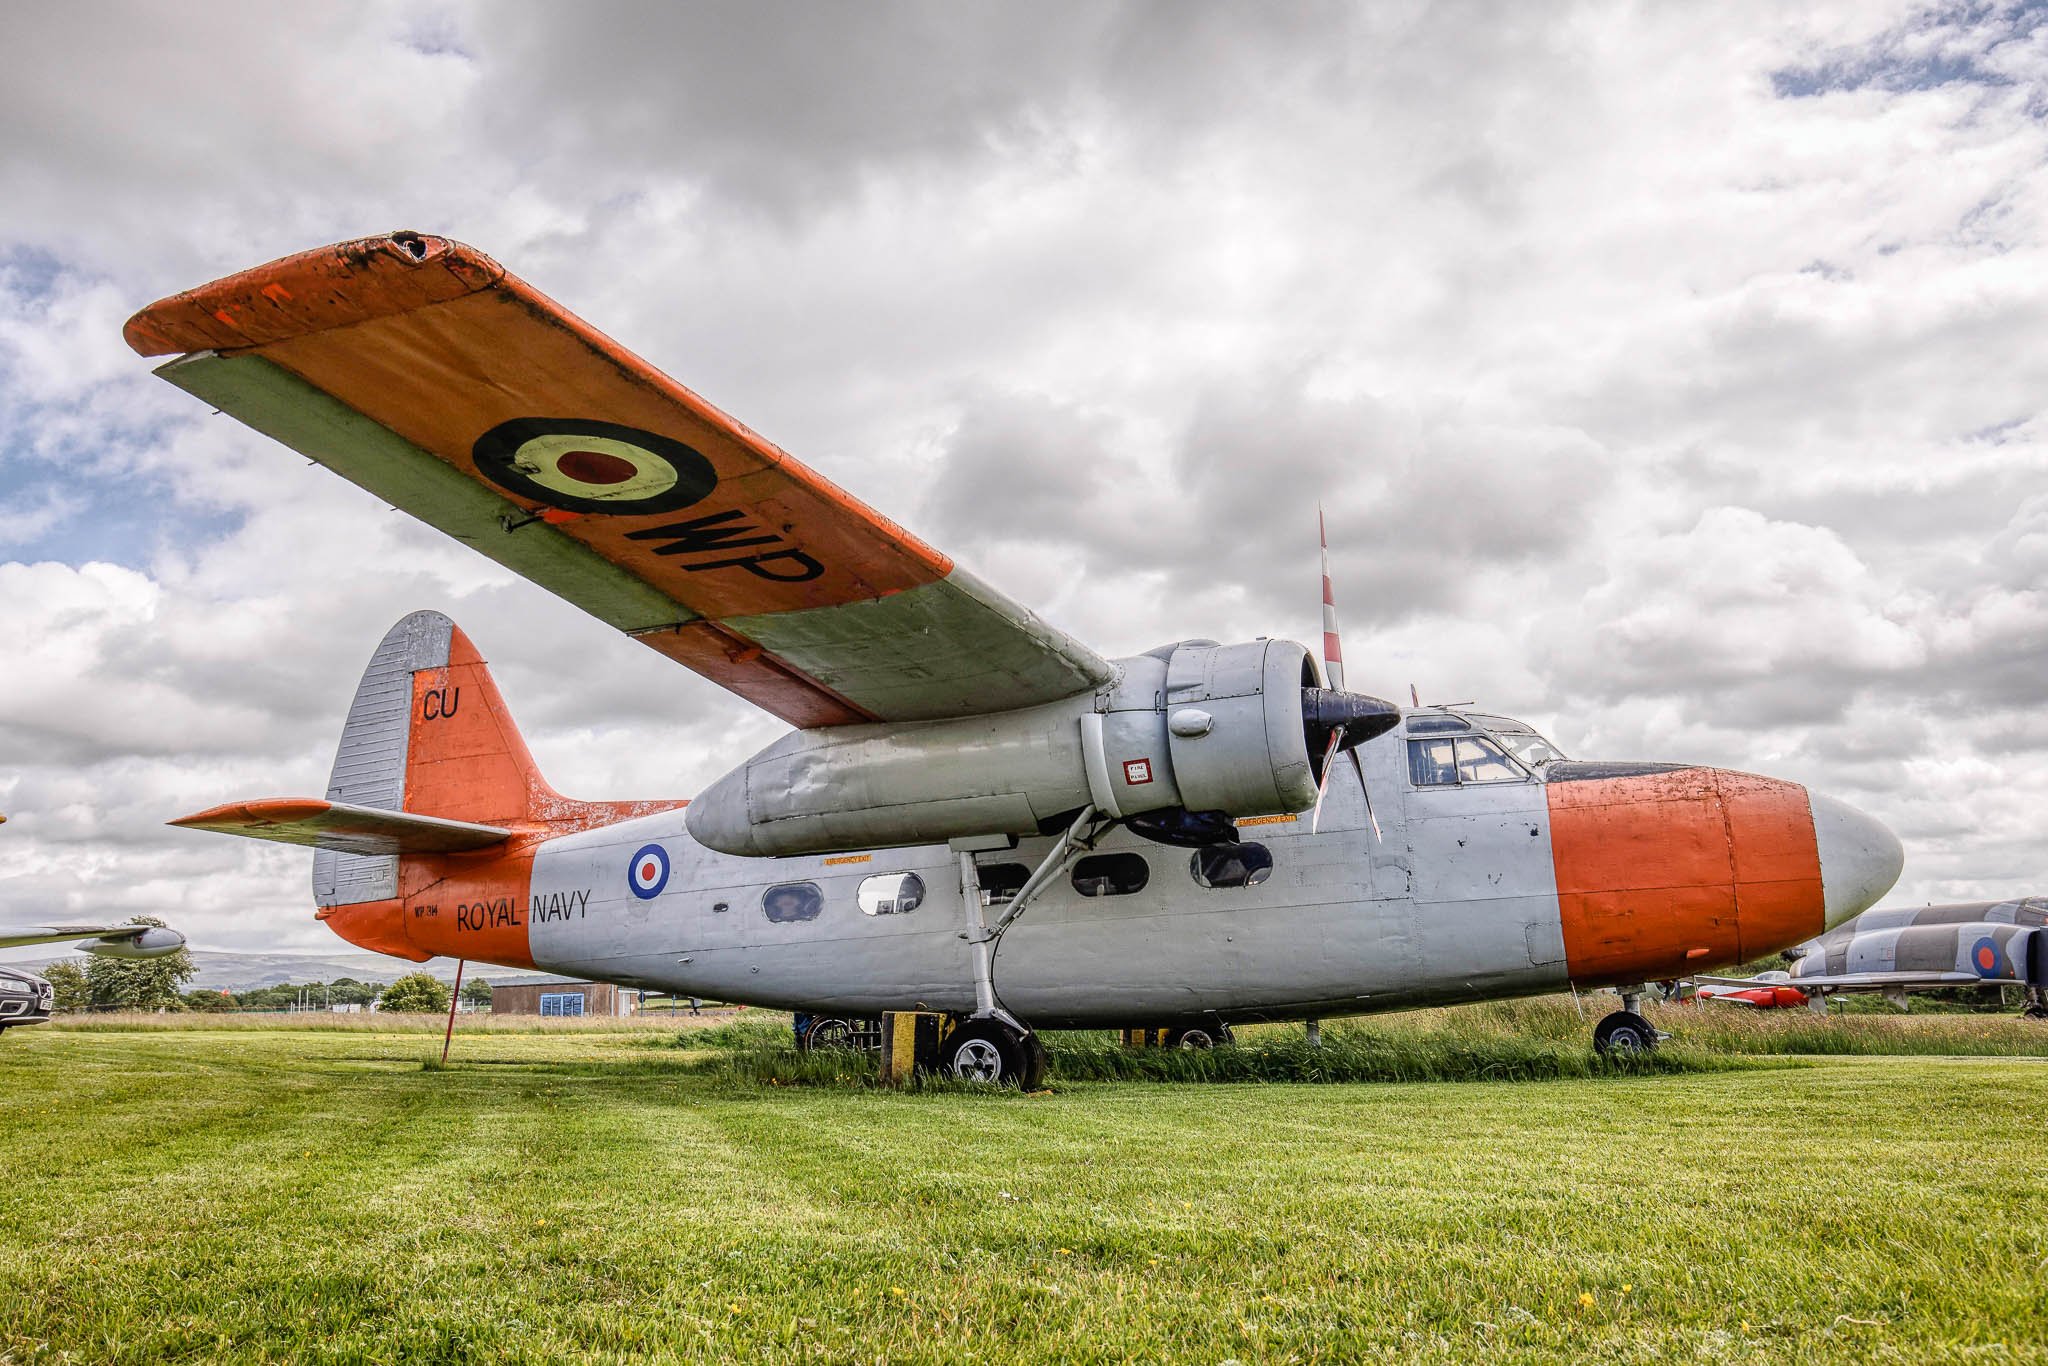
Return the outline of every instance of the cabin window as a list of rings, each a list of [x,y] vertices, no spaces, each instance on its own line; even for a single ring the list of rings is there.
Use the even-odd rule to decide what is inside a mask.
[[[581,1017],[585,1012],[585,998],[582,992],[565,993],[544,993],[540,995],[540,1014],[544,1016],[568,1016]]]
[[[1134,893],[1144,888],[1149,880],[1149,866],[1141,855],[1134,853],[1116,853],[1089,856],[1080,860],[1075,866],[1071,878],[1074,889],[1085,897],[1117,896]]]
[[[814,920],[819,914],[823,905],[822,893],[815,883],[800,882],[771,886],[763,895],[762,903],[767,919],[775,924]]]
[[[1023,864],[1005,862],[978,865],[977,875],[980,886],[990,905],[1005,904],[1013,899],[1029,878],[1031,870]]]
[[[1409,741],[1411,780],[1416,787],[1445,786],[1524,780],[1524,773],[1493,740],[1483,736],[1466,735]]]
[[[1197,884],[1205,888],[1222,889],[1255,886],[1269,878],[1273,865],[1273,857],[1265,846],[1254,843],[1226,842],[1201,848],[1192,855],[1191,873]]]
[[[865,878],[858,888],[857,901],[861,911],[869,916],[904,914],[916,910],[925,899],[925,883],[916,873],[886,873]]]

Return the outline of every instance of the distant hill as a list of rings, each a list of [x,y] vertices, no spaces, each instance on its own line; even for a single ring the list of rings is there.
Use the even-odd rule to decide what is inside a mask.
[[[424,964],[376,953],[352,952],[318,954],[246,953],[193,950],[190,955],[197,973],[186,989],[242,992],[275,985],[330,981],[341,977],[388,983],[410,973],[423,971],[450,983],[456,974],[456,960],[435,957]],[[465,982],[481,977],[494,985],[540,979],[546,975],[488,965],[473,965],[464,972]],[[57,953],[48,958],[13,961],[7,965],[37,972],[49,962],[75,955]]]

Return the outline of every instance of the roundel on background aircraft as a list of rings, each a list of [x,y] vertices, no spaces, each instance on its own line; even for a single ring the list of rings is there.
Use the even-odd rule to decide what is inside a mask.
[[[662,891],[669,877],[670,865],[668,856],[660,844],[650,844],[635,852],[628,870],[628,883],[635,896],[641,899],[652,899]]]
[[[582,419],[521,418],[498,424],[477,440],[471,453],[479,473],[509,492],[568,512],[630,515],[668,513],[687,507],[708,496],[719,480],[706,457],[679,441],[615,423]]]
[[[2006,975],[2003,956],[1998,943],[1994,938],[1987,936],[1978,940],[1972,949],[1971,964],[1980,977],[1994,977]]]

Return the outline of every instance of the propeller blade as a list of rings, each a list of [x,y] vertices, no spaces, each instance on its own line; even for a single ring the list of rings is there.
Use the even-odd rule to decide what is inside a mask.
[[[1359,782],[1366,812],[1377,841],[1383,843],[1384,839],[1372,805],[1369,790],[1357,750],[1355,748],[1348,752]]]
[[[1319,824],[1320,812],[1327,792],[1334,759],[1344,734],[1344,727],[1340,725],[1333,730],[1324,755],[1316,800],[1312,810],[1311,835],[1316,834]]]

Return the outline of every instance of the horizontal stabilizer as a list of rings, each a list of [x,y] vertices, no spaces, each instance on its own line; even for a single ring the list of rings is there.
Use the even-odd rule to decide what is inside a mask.
[[[170,821],[170,825],[237,835],[354,854],[445,853],[486,848],[506,841],[512,832],[498,827],[313,798],[274,798],[223,805]]]

